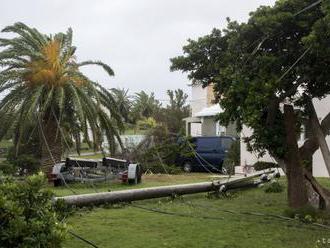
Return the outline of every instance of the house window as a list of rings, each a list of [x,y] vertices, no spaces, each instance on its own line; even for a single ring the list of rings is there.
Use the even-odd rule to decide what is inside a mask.
[[[226,134],[226,128],[222,126],[221,126],[219,122],[216,122],[216,135],[218,136],[222,136]]]

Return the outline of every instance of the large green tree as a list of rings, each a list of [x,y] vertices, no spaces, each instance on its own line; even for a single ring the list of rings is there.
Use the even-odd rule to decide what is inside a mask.
[[[115,75],[109,66],[99,61],[92,61],[78,62],[75,56],[76,47],[72,45],[72,31],[70,27],[66,33],[58,33],[54,35],[47,35],[40,33],[37,29],[29,27],[22,23],[16,23],[5,28],[1,32],[11,33],[10,38],[0,38],[0,45],[1,49],[0,56],[0,65],[2,69],[0,73],[0,92],[7,93],[0,103],[0,141],[10,130],[14,130],[18,147],[27,128],[31,128],[31,122],[38,128],[41,144],[41,152],[42,164],[45,168],[55,162],[59,162],[66,143],[65,137],[71,137],[78,145],[82,133],[87,141],[98,147],[102,141],[103,133],[111,145],[114,139],[120,140],[119,131],[123,127],[121,117],[112,94],[100,85],[87,77],[78,69],[82,66],[91,65],[99,65],[111,76]]]
[[[181,70],[189,73],[189,77],[195,83],[199,83],[205,86],[214,82],[214,88],[224,113],[219,116],[224,125],[235,120],[238,124],[240,130],[243,124],[253,129],[252,135],[246,140],[250,148],[262,154],[267,150],[281,164],[287,173],[288,183],[288,198],[290,207],[300,207],[306,204],[312,191],[315,191],[321,195],[321,205],[330,208],[329,193],[318,184],[305,166],[311,159],[313,153],[321,146],[325,155],[328,151],[324,137],[329,134],[330,126],[330,113],[321,122],[317,120],[312,100],[316,98],[322,99],[330,93],[330,1],[300,0],[279,1],[272,7],[263,6],[251,13],[248,22],[240,24],[229,20],[227,29],[223,30],[215,29],[210,34],[200,38],[196,41],[190,40],[183,49],[184,55],[172,59],[172,70]],[[297,137],[302,123],[313,126],[313,131],[302,146],[298,148]]]

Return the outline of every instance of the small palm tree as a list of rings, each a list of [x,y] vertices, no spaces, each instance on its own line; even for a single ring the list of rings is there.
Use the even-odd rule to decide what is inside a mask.
[[[149,95],[144,91],[143,91],[136,93],[133,104],[132,113],[133,117],[136,121],[144,118],[148,118],[153,116],[154,115],[159,111],[161,107],[161,103],[156,99],[154,93],[152,93]]]
[[[86,141],[99,147],[104,133],[110,144],[114,144],[114,139],[120,140],[119,131],[123,129],[122,119],[111,93],[97,83],[91,80],[80,72],[79,67],[87,65],[100,65],[110,76],[114,75],[113,70],[107,65],[99,61],[87,61],[78,63],[74,55],[76,50],[72,43],[72,28],[68,29],[66,33],[58,33],[54,35],[44,35],[37,30],[22,23],[17,23],[3,29],[2,32],[10,32],[16,34],[15,38],[0,39],[0,47],[4,47],[0,53],[0,93],[5,91],[6,95],[0,102],[0,141],[9,131],[14,129],[18,148],[25,131],[33,123],[39,132],[41,147],[41,162],[44,167],[60,161],[63,150],[63,146],[66,142],[66,138],[70,137],[79,145],[81,133]]]
[[[116,103],[117,106],[120,112],[123,117],[125,122],[129,122],[129,115],[132,105],[132,100],[127,89],[122,88],[112,88],[111,91],[113,92]]]

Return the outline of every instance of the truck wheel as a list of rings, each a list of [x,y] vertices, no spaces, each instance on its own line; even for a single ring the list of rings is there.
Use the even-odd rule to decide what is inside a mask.
[[[185,162],[184,161],[183,167],[183,171],[187,173],[193,172],[191,171],[193,170],[191,162],[187,162],[189,161]]]

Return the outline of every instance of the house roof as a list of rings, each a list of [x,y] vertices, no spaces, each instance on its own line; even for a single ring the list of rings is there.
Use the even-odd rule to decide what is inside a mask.
[[[199,112],[198,112],[192,117],[199,117],[216,116],[218,114],[223,112],[223,111],[220,106],[219,104],[214,104],[216,105],[213,105],[209,107],[207,107],[203,109]]]

